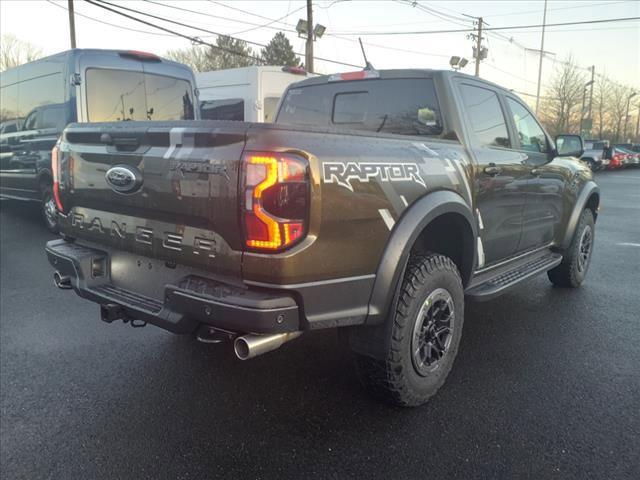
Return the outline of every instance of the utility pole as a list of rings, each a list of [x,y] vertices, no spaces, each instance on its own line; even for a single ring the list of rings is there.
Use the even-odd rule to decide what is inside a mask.
[[[640,139],[640,102],[638,105],[638,111],[636,129],[636,141],[639,141]]]
[[[75,21],[74,16],[74,5],[73,0],[68,0],[68,6],[69,24],[70,36],[71,48],[74,49],[76,48]]]
[[[305,62],[305,67],[306,71],[310,72],[314,72],[314,55],[313,51],[314,35],[313,28],[314,30],[313,17],[312,4],[312,0],[307,0],[307,18],[308,32],[306,41]]]
[[[544,6],[543,21],[542,33],[540,53],[538,78],[537,87],[536,102],[535,111],[536,115],[538,115],[540,95],[541,83],[542,66],[544,53],[544,42],[546,22],[547,4],[547,0],[545,0]]]
[[[595,80],[595,65],[592,65],[590,71],[591,69],[591,85],[590,89],[589,106],[589,113],[588,118],[592,119],[592,107],[593,91]]]
[[[481,53],[482,31],[483,21],[483,17],[478,17],[478,34],[477,38],[476,51],[475,76],[478,77],[480,76],[480,64],[482,55]]]
[[[629,111],[631,98],[635,97],[637,94],[637,92],[632,92],[629,96],[627,100],[627,105],[625,119],[624,126],[623,141],[626,142],[627,138],[627,126],[629,118]]]

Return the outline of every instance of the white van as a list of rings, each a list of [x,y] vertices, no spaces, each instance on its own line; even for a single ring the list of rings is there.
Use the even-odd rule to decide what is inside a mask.
[[[304,69],[295,67],[261,66],[251,66],[240,68],[196,73],[196,83],[199,90],[200,111],[202,119],[222,120],[231,120],[251,122],[273,122],[279,98],[290,84],[303,80],[308,74]]]

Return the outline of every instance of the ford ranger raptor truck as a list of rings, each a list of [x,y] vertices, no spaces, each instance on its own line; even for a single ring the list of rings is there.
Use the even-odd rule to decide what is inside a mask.
[[[428,70],[367,70],[308,79],[290,86],[282,97],[274,124],[215,121],[138,122],[69,125],[54,152],[54,189],[63,237],[46,245],[56,284],[100,305],[101,320],[155,325],[175,333],[195,334],[203,340],[234,339],[236,356],[244,360],[272,350],[306,332],[330,328],[346,329],[361,381],[371,392],[398,405],[421,405],[441,387],[453,365],[462,334],[465,300],[489,300],[535,275],[546,273],[554,285],[576,288],[585,280],[592,254],[600,192],[589,169],[577,159],[582,153],[582,138],[568,134],[550,139],[524,101],[500,86],[456,72]]]

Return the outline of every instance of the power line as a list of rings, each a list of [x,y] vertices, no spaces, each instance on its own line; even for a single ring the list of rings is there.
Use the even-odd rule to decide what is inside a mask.
[[[510,72],[506,70],[504,70],[489,62],[484,63],[491,68],[518,79],[532,84],[535,85],[537,82],[528,79],[517,75]]]
[[[292,29],[283,29],[279,27],[271,27],[270,24],[277,22],[306,7],[302,7],[297,9],[285,16],[277,20],[269,19],[270,23],[266,24],[262,24],[216,15],[176,6],[151,0],[143,0],[145,2],[180,11],[192,13],[207,17],[230,21],[247,25],[251,25],[256,28],[269,28],[279,30],[285,30],[293,33],[297,32]],[[246,32],[254,29],[254,28],[234,33],[233,35]],[[248,14],[251,12],[242,11]]]
[[[267,20],[271,23],[280,23],[284,25],[290,26],[292,25],[281,21],[283,19],[295,13],[305,7],[304,6],[278,19],[274,19],[261,15],[257,14],[213,0],[206,0],[210,3],[219,5],[225,7],[247,14],[252,15]],[[376,44],[367,42],[365,46],[390,50],[426,56],[446,58],[450,58],[450,55],[438,54],[434,54],[412,50]],[[345,37],[327,32],[326,35],[337,39],[354,43],[358,43],[357,40]],[[294,30],[281,29],[294,33],[298,33]],[[332,5],[339,2],[334,2],[328,7],[323,8],[328,8]]]
[[[202,40],[196,37],[192,37],[158,25],[143,20],[113,9],[99,3],[97,3],[91,0],[84,0],[88,3],[98,7],[112,12],[138,22],[164,31],[191,41],[191,42],[212,47],[236,55],[251,58],[261,63],[263,61],[259,58],[251,55],[239,53],[227,48],[218,46]]]
[[[626,0],[622,1],[610,2],[605,2],[590,4],[575,5],[571,6],[549,9],[546,11],[555,11],[571,9],[579,8],[592,7],[604,5],[610,6],[611,5],[623,3],[627,3],[631,0]],[[531,10],[527,11],[517,12],[512,12],[501,14],[487,15],[491,18],[496,17],[510,16],[527,14],[532,13],[540,13],[540,10]]]
[[[229,35],[190,25],[147,13],[134,9],[115,4],[102,0],[85,0],[90,4],[101,7],[118,14],[134,20],[163,30],[191,40],[200,40],[195,43],[206,43],[195,37],[191,37],[142,20],[136,17],[124,14],[123,12],[106,7],[106,5],[146,16],[162,21],[205,32],[222,37],[226,37],[242,41],[248,44],[255,45],[265,49],[267,45],[256,42],[240,39]],[[362,65],[358,65],[319,57],[314,57],[318,60],[347,66],[360,68]],[[208,45],[236,55],[244,55],[232,50],[217,46],[209,43]],[[261,61],[258,57],[246,54],[246,57]],[[293,52],[299,56],[304,56],[298,52]]]
[[[214,4],[246,14],[272,22],[279,22],[291,26],[291,25],[279,21],[290,16],[297,12],[306,8],[306,5],[287,13],[288,14],[284,16],[277,20],[258,14],[245,10],[238,8],[234,6],[227,5],[221,2],[212,0],[206,0],[210,3]]]
[[[75,10],[75,15],[103,24],[113,27],[139,33],[154,35],[159,36],[173,36],[173,34],[154,32],[136,29],[119,25],[114,24],[101,20],[92,17],[81,13]],[[50,4],[62,9],[68,12],[68,9],[62,5],[56,3],[51,0],[45,0]]]
[[[463,33],[474,32],[476,29],[451,29],[447,30],[413,31],[370,32],[341,32],[342,35],[371,35],[375,36],[382,35],[409,35],[428,34],[451,33]],[[570,22],[564,22],[551,24],[547,24],[546,27],[564,26],[573,25],[593,24],[640,20],[640,17],[624,17],[620,18],[593,20]],[[518,25],[502,27],[488,27],[485,31],[516,30],[521,29],[538,28],[542,27],[542,24],[537,24],[533,25]]]
[[[111,23],[77,12],[74,13],[79,16],[93,21],[99,23],[120,29],[131,31],[136,33],[140,33],[158,36],[172,37],[178,34],[172,33],[163,33],[141,30]],[[449,55],[431,53],[382,45],[366,42],[365,45],[370,47],[383,49],[431,57],[449,58]],[[334,38],[353,43],[358,43],[358,41],[350,38],[333,35]],[[57,7],[67,11],[67,8],[58,4],[51,0],[45,0],[49,3]],[[216,46],[205,42],[201,44],[205,44],[211,46]],[[200,38],[203,38],[216,35],[201,36]],[[301,9],[298,9],[291,12],[290,15]],[[262,17],[266,19],[269,17]]]
[[[442,20],[450,22],[459,25],[466,26],[467,19],[460,17],[455,17],[451,15],[446,13],[440,12],[434,8],[423,5],[416,1],[402,0],[395,0],[406,5],[411,6]]]

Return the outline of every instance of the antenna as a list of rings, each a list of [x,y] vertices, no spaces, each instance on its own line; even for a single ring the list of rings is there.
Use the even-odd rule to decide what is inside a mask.
[[[361,49],[365,62],[365,66],[364,70],[375,70],[375,69],[372,64],[368,61],[364,47],[360,37],[358,39]]]

